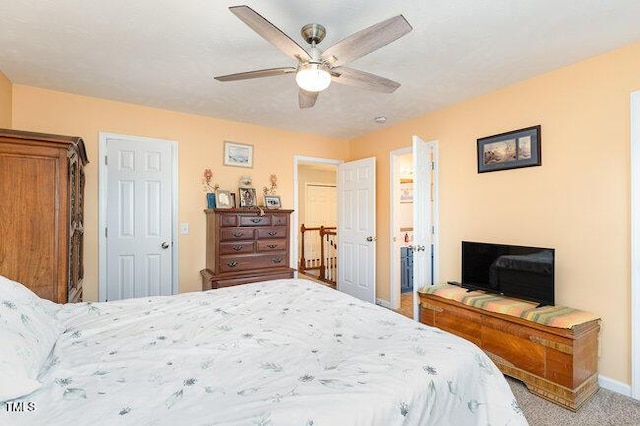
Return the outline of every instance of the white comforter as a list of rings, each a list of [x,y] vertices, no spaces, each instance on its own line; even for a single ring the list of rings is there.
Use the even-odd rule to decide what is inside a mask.
[[[40,376],[45,386],[22,400],[35,410],[0,414],[0,424],[93,425],[315,425],[520,425],[527,424],[502,374],[476,346],[450,334],[419,324],[395,313],[305,280],[281,280],[169,297],[154,297],[103,303],[66,304],[57,315],[66,330],[56,343],[49,366]]]

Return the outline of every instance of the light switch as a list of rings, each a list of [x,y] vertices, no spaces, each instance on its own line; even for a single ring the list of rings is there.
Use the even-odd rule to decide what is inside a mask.
[[[181,231],[181,234],[186,235],[190,234],[189,233],[189,223],[181,223],[180,227]]]

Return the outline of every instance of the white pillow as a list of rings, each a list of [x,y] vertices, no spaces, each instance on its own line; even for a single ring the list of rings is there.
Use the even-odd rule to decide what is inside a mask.
[[[40,298],[24,286],[0,275],[0,379],[0,402],[17,398],[28,394],[38,389],[42,385],[36,379],[62,330],[55,316],[58,305]]]

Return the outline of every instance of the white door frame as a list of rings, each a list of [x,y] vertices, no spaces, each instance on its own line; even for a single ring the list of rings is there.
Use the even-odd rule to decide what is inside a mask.
[[[301,155],[294,155],[293,162],[293,207],[294,211],[292,215],[292,222],[291,239],[290,243],[291,251],[290,267],[296,270],[295,275],[297,278],[298,274],[297,270],[298,268],[299,252],[298,248],[299,240],[299,218],[298,214],[299,210],[299,181],[298,170],[300,163],[311,163],[327,165],[335,165],[336,167],[344,161],[340,160],[330,159],[325,158],[305,156]]]
[[[398,242],[393,240],[399,229],[398,221],[399,219],[399,207],[398,202],[400,195],[398,168],[399,157],[413,152],[412,146],[397,149],[390,152],[390,179],[389,183],[390,193],[390,247],[390,276],[389,280],[390,286],[390,293],[389,307],[395,310],[399,309],[401,303],[400,280],[400,251],[396,250],[398,246]]]
[[[107,185],[108,169],[105,164],[107,149],[107,143],[108,139],[125,139],[135,141],[143,141],[154,142],[158,141],[169,142],[172,148],[172,190],[173,198],[171,202],[172,208],[171,238],[173,243],[172,252],[172,294],[177,294],[179,291],[178,276],[178,254],[179,252],[177,227],[178,217],[178,159],[177,142],[172,140],[126,135],[113,133],[99,132],[99,189],[98,199],[99,209],[98,213],[99,257],[99,261],[98,268],[99,272],[98,301],[106,301],[107,285],[107,239],[105,233],[107,217]]]
[[[630,261],[631,269],[631,386],[631,397],[640,400],[640,91],[631,92],[630,101],[630,117],[631,131],[630,135],[631,187],[631,257]]]

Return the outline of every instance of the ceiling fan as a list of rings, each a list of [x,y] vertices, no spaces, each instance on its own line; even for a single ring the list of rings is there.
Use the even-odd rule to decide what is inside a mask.
[[[317,47],[326,35],[326,28],[319,24],[308,24],[302,27],[301,34],[305,41],[312,46],[308,51],[304,49],[273,24],[249,7],[244,5],[229,7],[230,11],[257,33],[281,51],[298,62],[297,67],[288,67],[265,69],[214,77],[219,81],[224,82],[274,76],[295,73],[299,91],[299,108],[313,107],[320,91],[324,90],[333,82],[381,92],[391,93],[400,87],[400,83],[369,73],[342,65],[368,54],[398,39],[411,31],[412,27],[403,16],[399,15],[376,24],[353,34],[323,51]]]

